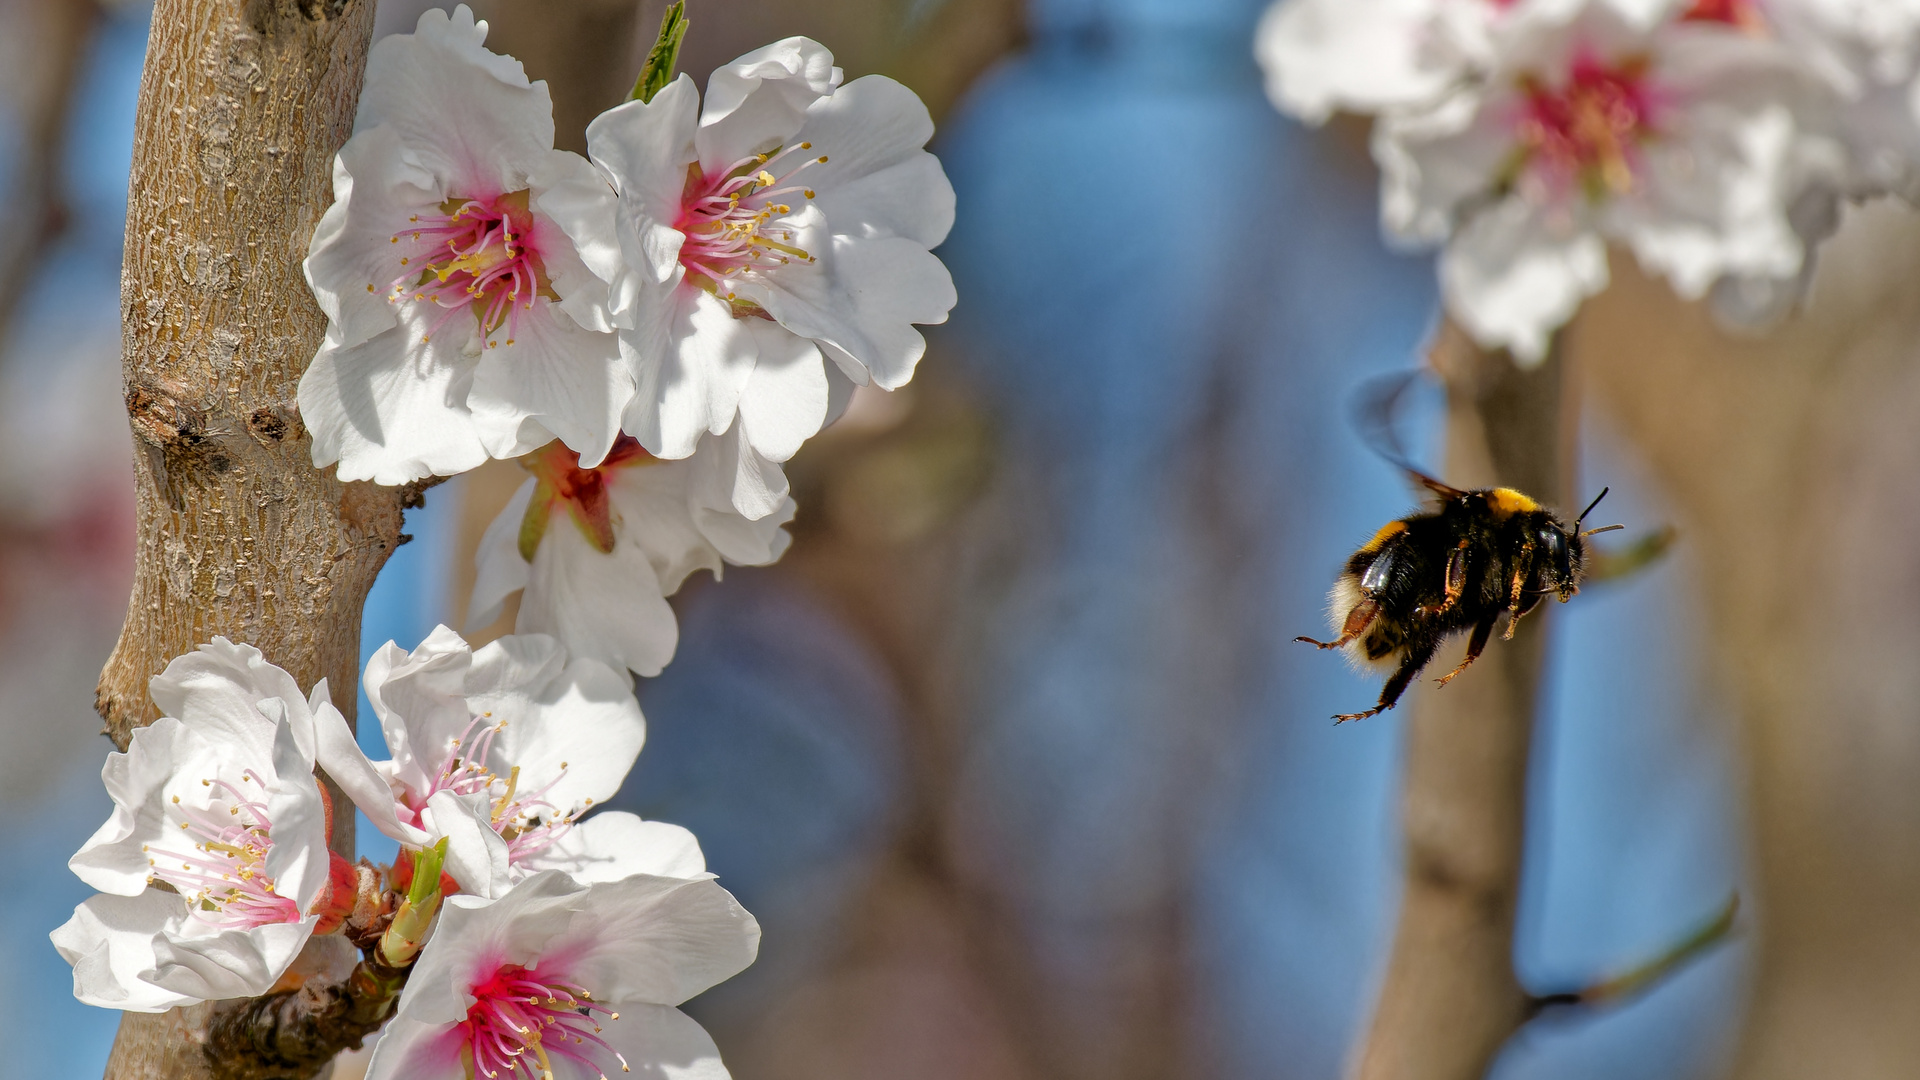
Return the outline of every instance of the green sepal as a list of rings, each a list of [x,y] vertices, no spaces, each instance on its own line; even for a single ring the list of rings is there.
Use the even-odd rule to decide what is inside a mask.
[[[666,10],[656,42],[650,50],[628,99],[649,103],[656,94],[673,80],[676,71],[678,53],[689,23],[686,17],[684,0],[675,0]]]
[[[554,488],[544,478],[536,481],[536,487],[521,521],[518,536],[518,552],[527,563],[532,562],[546,530],[556,495]]]
[[[440,881],[449,843],[444,837],[431,847],[414,854],[414,872],[407,894],[380,939],[377,947],[379,959],[391,967],[402,968],[410,965],[421,949],[442,900]]]

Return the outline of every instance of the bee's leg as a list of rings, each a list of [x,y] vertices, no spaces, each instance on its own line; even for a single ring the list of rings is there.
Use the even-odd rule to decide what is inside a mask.
[[[1503,640],[1511,640],[1519,619],[1525,612],[1522,607],[1525,580],[1532,562],[1533,544],[1530,538],[1522,547],[1520,556],[1515,562],[1510,588],[1509,604],[1507,608],[1509,619],[1502,636]]]
[[[1497,617],[1497,615],[1487,617],[1475,625],[1467,646],[1465,657],[1456,668],[1436,681],[1438,685],[1444,686],[1456,676],[1468,668],[1482,652],[1490,637],[1492,629]]]
[[[1355,605],[1348,613],[1344,622],[1341,635],[1335,641],[1325,642],[1306,636],[1298,636],[1294,640],[1313,644],[1322,649],[1343,647],[1366,631],[1378,616],[1380,608],[1373,599],[1366,599]]]
[[[1333,718],[1337,724],[1353,720],[1365,719],[1394,708],[1416,674],[1431,660],[1435,647],[1433,643],[1409,647],[1399,666],[1385,684],[1375,707],[1364,712],[1349,714],[1336,714]]]
[[[1445,574],[1443,600],[1439,605],[1429,608],[1423,606],[1420,610],[1423,614],[1432,615],[1443,614],[1452,608],[1464,592],[1466,584],[1467,560],[1467,542],[1463,540],[1450,552]]]

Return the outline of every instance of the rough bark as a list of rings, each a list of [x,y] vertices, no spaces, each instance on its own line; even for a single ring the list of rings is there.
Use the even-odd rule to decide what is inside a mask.
[[[417,491],[341,483],[313,466],[295,402],[296,382],[321,341],[326,323],[303,282],[300,266],[313,226],[331,198],[331,160],[351,131],[372,25],[371,0],[157,0],[136,121],[123,276],[124,390],[135,439],[138,527],[135,582],[125,627],[100,679],[97,703],[111,738],[124,747],[134,728],[155,718],[146,682],[170,660],[219,634],[253,644],[307,687],[326,677],[334,701],[352,718],[361,612],[367,590],[400,537],[402,507]],[[205,1027],[219,1006],[125,1017],[106,1075],[114,1080],[206,1077]],[[335,817],[334,846],[351,854],[352,816]]]
[[[1512,949],[1526,817],[1526,777],[1548,615],[1545,605],[1522,621],[1512,641],[1493,641],[1473,669],[1442,690],[1425,685],[1411,694],[1403,786],[1404,892],[1386,979],[1354,1071],[1359,1080],[1479,1080],[1506,1041],[1529,1019],[1534,1004],[1513,970]],[[1446,481],[1460,487],[1513,486],[1552,506],[1565,507],[1570,419],[1566,414],[1562,361],[1558,347],[1539,368],[1523,372],[1504,354],[1484,353],[1448,326],[1430,358],[1448,388]]]
[[[1855,217],[1824,249],[1809,309],[1760,339],[1740,339],[1616,258],[1614,288],[1590,305],[1571,345],[1602,409],[1658,476],[1680,529],[1680,555],[1702,603],[1701,659],[1738,724],[1744,757],[1754,899],[1753,978],[1747,1018],[1732,1075],[1748,1080],[1818,1077],[1845,1080],[1920,1074],[1920,818],[1920,522],[1920,217],[1885,202]]]

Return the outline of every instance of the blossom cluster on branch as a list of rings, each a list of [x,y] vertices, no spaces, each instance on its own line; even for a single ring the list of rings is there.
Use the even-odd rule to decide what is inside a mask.
[[[1281,0],[1262,21],[1257,44],[1272,99],[1283,111],[1317,124],[1339,109],[1374,115],[1373,151],[1382,171],[1382,219],[1390,238],[1415,246],[1440,246],[1439,279],[1447,311],[1484,347],[1509,349],[1523,364],[1543,357],[1551,334],[1608,281],[1608,245],[1620,245],[1689,299],[1711,295],[1717,313],[1739,324],[1762,324],[1794,306],[1811,280],[1813,246],[1834,229],[1841,202],[1881,194],[1920,195],[1920,4],[1910,0]]]
[[[820,43],[791,37],[715,70],[704,96],[671,69],[685,23],[676,4],[632,99],[591,123],[586,157],[556,149],[548,88],[484,45],[487,28],[463,5],[373,46],[354,134],[335,158],[335,201],[316,227],[304,269],[329,328],[297,391],[316,466],[391,486],[517,457],[530,476],[481,541],[472,610],[483,625],[520,591],[517,632],[478,649],[444,626],[410,651],[388,642],[367,664],[363,683],[389,754],[369,759],[323,681],[306,691],[253,647],[219,638],[171,662],[149,687],[163,718],[137,731],[102,771],[115,811],[69,864],[97,892],[53,936],[83,1002],[137,1012],[287,992],[317,977],[387,997],[357,1010],[387,1025],[369,1065],[373,1078],[592,1077],[617,1070],[708,1079],[727,1075],[709,1037],[674,1006],[752,963],[760,929],[706,869],[698,843],[684,828],[596,808],[619,789],[645,741],[632,675],[658,674],[677,644],[669,597],[694,570],[770,563],[784,552],[794,511],[781,464],[845,409],[857,386],[893,390],[909,380],[925,346],[915,324],[941,323],[956,300],[947,270],[931,252],[952,225],[953,190],[926,144],[932,121],[914,93],[878,75],[848,82]],[[354,863],[331,849],[336,790],[401,849],[393,866]]]

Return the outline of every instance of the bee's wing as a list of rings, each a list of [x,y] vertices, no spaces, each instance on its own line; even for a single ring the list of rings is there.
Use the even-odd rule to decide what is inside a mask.
[[[1401,445],[1394,423],[1400,400],[1425,372],[1426,368],[1416,367],[1373,378],[1361,384],[1354,394],[1352,420],[1357,432],[1375,453],[1407,474],[1414,483],[1427,489],[1444,501],[1466,494],[1463,490],[1447,484],[1413,465]]]

